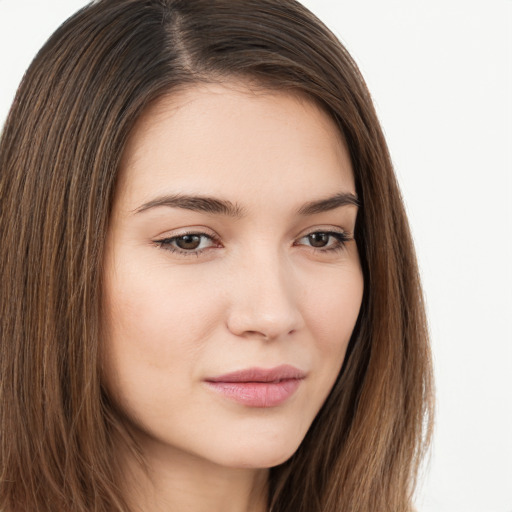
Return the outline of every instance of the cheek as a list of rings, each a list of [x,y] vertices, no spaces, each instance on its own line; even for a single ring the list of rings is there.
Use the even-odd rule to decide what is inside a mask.
[[[362,272],[359,264],[354,263],[344,268],[336,269],[324,275],[321,283],[317,281],[309,284],[303,312],[317,340],[324,345],[325,350],[333,350],[342,349],[348,343],[359,314],[362,301],[364,285]]]
[[[201,360],[200,355],[218,319],[218,304],[203,286],[159,266],[149,266],[144,273],[133,271],[129,262],[118,261],[115,274],[110,275],[105,285],[105,319],[103,361],[103,381],[107,388],[126,409],[135,409],[148,402],[145,390],[151,389],[153,396],[163,396],[168,393],[171,385],[177,392],[197,374],[196,361]]]
[[[304,313],[308,327],[314,341],[315,366],[321,369],[320,386],[325,399],[332,388],[342,366],[347,348],[358,317],[362,301],[364,285],[362,272],[358,263],[342,269],[333,269],[332,275],[324,277],[321,287],[309,286],[310,291],[304,304]]]
[[[110,315],[110,339],[115,344],[121,342],[130,345],[144,354],[158,353],[158,357],[164,359],[180,349],[191,348],[186,342],[192,339],[200,339],[205,332],[209,332],[214,322],[216,304],[211,293],[197,280],[186,279],[178,273],[169,271],[169,269],[155,267],[143,274],[124,271],[121,267],[117,276],[108,283],[106,295],[107,299],[106,310]]]

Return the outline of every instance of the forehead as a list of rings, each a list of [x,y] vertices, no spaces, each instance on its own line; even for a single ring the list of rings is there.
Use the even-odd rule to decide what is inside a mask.
[[[330,116],[313,101],[299,94],[255,88],[243,83],[234,83],[196,85],[170,94],[153,103],[139,119],[132,132],[123,155],[119,185],[122,193],[132,201],[147,200],[156,193],[206,193],[218,196],[238,196],[251,191],[255,194],[275,188],[290,197],[325,195],[340,191],[355,192],[351,163],[340,131]]]

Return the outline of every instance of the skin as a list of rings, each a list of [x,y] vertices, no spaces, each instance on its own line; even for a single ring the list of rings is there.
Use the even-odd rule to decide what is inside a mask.
[[[352,239],[358,207],[350,204],[317,213],[298,213],[303,206],[342,193],[356,193],[348,151],[332,119],[312,101],[290,93],[267,91],[239,82],[191,86],[153,103],[135,126],[124,155],[108,235],[104,272],[105,334],[103,361],[103,381],[141,447],[149,469],[143,473],[127,453],[127,487],[137,510],[222,511],[266,511],[268,469],[285,461],[296,451],[336,380],[362,302],[363,282],[356,242]],[[284,364],[292,365],[305,373],[296,392],[281,404],[273,407],[251,407],[234,401],[210,388],[204,379],[247,368],[271,368]],[[236,215],[154,204],[156,198],[179,195],[216,197],[236,207]],[[182,236],[199,232],[196,250]]]

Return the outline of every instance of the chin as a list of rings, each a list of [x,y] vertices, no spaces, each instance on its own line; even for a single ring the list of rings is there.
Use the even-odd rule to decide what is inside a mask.
[[[300,445],[300,441],[293,443],[289,441],[282,441],[278,444],[270,442],[256,442],[253,444],[234,447],[232,446],[223,450],[222,453],[216,453],[211,457],[220,465],[235,468],[245,468],[256,469],[271,468],[284,463],[294,454]]]

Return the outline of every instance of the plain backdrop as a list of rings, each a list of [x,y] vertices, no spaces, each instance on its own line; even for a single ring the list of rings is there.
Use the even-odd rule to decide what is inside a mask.
[[[425,468],[416,504],[421,512],[512,512],[512,109],[512,0],[303,0],[305,4],[335,32],[358,62],[370,88],[388,141],[408,211],[422,273],[432,336],[437,384],[437,428],[430,463]],[[80,0],[0,0],[0,125],[4,120],[20,79],[38,49],[61,22],[87,2]]]

